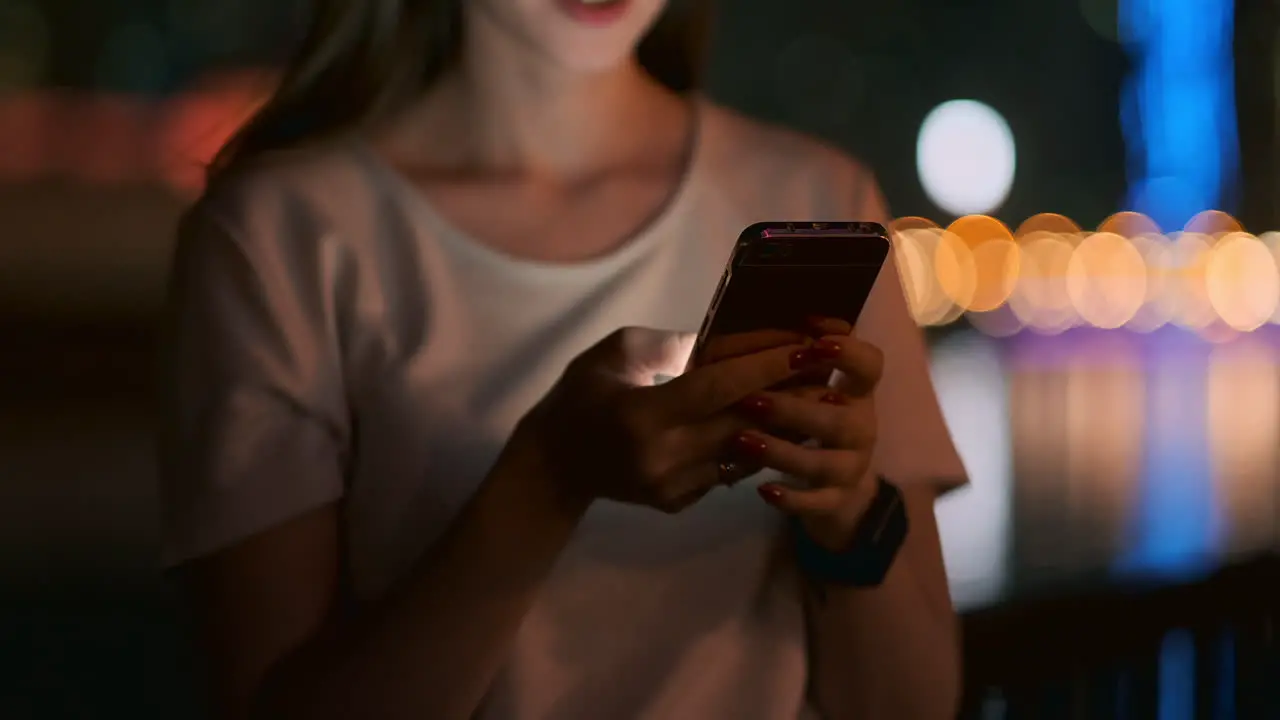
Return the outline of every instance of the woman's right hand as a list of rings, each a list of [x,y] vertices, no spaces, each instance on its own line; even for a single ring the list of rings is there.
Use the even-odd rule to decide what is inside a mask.
[[[671,513],[683,510],[723,481],[720,463],[733,460],[750,462],[752,446],[739,437],[752,423],[734,407],[749,397],[821,362],[810,353],[800,336],[774,333],[761,336],[755,347],[736,347],[739,353],[681,375],[694,343],[693,335],[640,328],[627,328],[617,331],[573,360],[549,394],[521,421],[512,440],[534,444],[543,467],[562,490],[584,500],[606,499],[647,506]],[[661,385],[654,382],[659,375],[677,376]]]

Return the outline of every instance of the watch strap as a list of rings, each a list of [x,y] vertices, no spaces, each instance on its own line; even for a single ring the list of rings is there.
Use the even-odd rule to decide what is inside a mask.
[[[901,490],[883,477],[877,477],[877,492],[854,531],[854,537],[848,549],[841,552],[834,552],[818,544],[807,534],[798,518],[793,518],[796,558],[801,571],[811,579],[830,584],[857,587],[874,587],[882,583],[909,531],[909,523]]]

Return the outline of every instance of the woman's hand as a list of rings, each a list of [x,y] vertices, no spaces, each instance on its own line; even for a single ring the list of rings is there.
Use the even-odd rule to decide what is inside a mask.
[[[552,391],[521,422],[512,440],[538,449],[541,463],[567,493],[588,501],[604,498],[678,513],[718,485],[741,477],[725,478],[724,464],[752,445],[741,434],[753,424],[734,409],[744,398],[791,378],[813,359],[799,336],[785,336],[795,343],[778,345],[775,335],[735,344],[736,355],[681,375],[693,347],[693,335],[636,328],[620,330],[572,361]],[[678,376],[666,383],[655,384],[659,375]]]
[[[747,431],[751,452],[758,464],[784,472],[799,483],[766,483],[758,488],[763,498],[778,508],[800,518],[811,537],[821,545],[837,551],[847,549],[857,523],[874,495],[875,483],[868,478],[877,435],[877,418],[872,395],[883,371],[883,356],[879,349],[850,335],[827,335],[808,348],[815,362],[828,365],[843,375],[835,387],[811,385],[784,391],[757,392],[742,405],[751,419],[770,432]],[[788,438],[812,438],[816,443],[799,444]]]

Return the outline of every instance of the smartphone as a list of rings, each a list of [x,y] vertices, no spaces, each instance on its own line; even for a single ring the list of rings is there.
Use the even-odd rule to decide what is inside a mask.
[[[740,235],[704,319],[690,361],[691,368],[734,354],[733,346],[762,349],[770,337],[784,338],[795,334],[812,336],[815,319],[822,319],[827,327],[842,326],[851,333],[891,250],[886,228],[875,222],[767,222],[750,225]]]

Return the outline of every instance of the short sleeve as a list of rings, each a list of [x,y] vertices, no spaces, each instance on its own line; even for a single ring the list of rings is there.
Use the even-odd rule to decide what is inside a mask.
[[[330,284],[334,265],[319,240],[304,244],[288,238],[289,230],[282,222],[228,222],[200,204],[181,223],[172,269],[163,332],[161,412],[159,439],[163,561],[167,567],[214,552],[341,497],[348,435],[348,421]]]
[[[875,397],[880,424],[875,466],[882,475],[900,484],[925,483],[937,487],[940,494],[967,484],[968,477],[945,422],[932,381],[925,336],[910,314],[894,252],[890,252],[888,261],[881,271],[858,324],[858,337],[879,347],[884,354],[885,366]],[[861,186],[858,218],[875,220],[887,224],[890,216],[875,182],[867,175]]]

